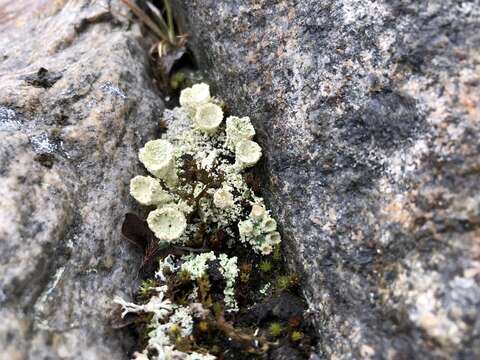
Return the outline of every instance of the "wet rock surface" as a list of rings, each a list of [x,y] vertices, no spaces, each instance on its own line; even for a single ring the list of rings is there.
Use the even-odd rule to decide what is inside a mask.
[[[307,297],[320,337],[318,351],[319,357],[349,359],[354,358],[448,358],[471,359],[480,357],[480,289],[479,285],[480,267],[479,129],[480,41],[479,33],[480,5],[477,1],[454,1],[428,2],[408,1],[312,0],[304,1],[176,0],[175,4],[185,29],[191,34],[190,45],[220,98],[224,99],[233,115],[250,115],[258,132],[257,138],[265,152],[263,163],[267,200],[283,228],[289,260],[304,276]]]
[[[122,17],[113,16],[105,2],[77,1],[54,1],[18,2],[3,0],[0,4],[0,126],[0,283],[0,359],[124,359],[134,343],[128,334],[110,327],[113,295],[128,296],[135,282],[141,258],[120,236],[120,227],[124,215],[132,205],[128,198],[128,183],[132,175],[139,172],[137,157],[138,147],[154,136],[163,107],[153,87],[147,59],[136,26],[129,30]],[[124,11],[116,7],[114,14]]]

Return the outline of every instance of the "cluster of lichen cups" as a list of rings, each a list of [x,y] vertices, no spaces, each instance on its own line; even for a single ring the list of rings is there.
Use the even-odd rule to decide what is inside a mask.
[[[139,152],[139,159],[152,176],[136,176],[130,182],[130,193],[140,204],[156,208],[148,213],[147,224],[160,243],[172,245],[188,245],[201,228],[213,233],[222,229],[233,239],[251,246],[252,250],[261,255],[269,255],[281,241],[276,222],[271,216],[262,199],[256,196],[241,175],[244,170],[255,165],[262,156],[261,148],[253,139],[255,131],[248,117],[229,116],[224,123],[224,113],[218,101],[210,95],[209,86],[202,83],[183,90],[180,96],[180,107],[173,110],[167,110],[167,114],[179,121],[187,119],[191,125],[190,129],[176,136],[149,141]],[[238,276],[237,257],[211,251],[175,257],[170,255],[160,261],[160,266],[155,278],[159,285],[150,289],[155,293],[146,304],[129,303],[120,298],[114,300],[123,307],[123,313],[148,313],[152,316],[147,348],[141,353],[136,353],[135,359],[215,359],[213,355],[203,352],[181,351],[175,347],[175,337],[191,335],[194,319],[204,317],[205,310],[195,298],[196,288],[192,293],[191,302],[188,306],[175,304],[167,296],[166,274],[181,273],[193,280],[201,279],[207,272],[209,262],[216,261],[225,281],[223,304],[226,312],[238,311],[234,288]],[[203,172],[208,180],[190,179],[185,165],[187,160],[199,171]]]

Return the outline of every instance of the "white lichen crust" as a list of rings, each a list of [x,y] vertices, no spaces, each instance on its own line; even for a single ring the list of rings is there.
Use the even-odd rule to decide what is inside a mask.
[[[224,291],[225,300],[224,301],[228,312],[229,311],[237,311],[238,309],[234,294],[234,287],[238,274],[239,270],[237,266],[237,257],[233,257],[229,258],[226,254],[220,254],[218,257],[212,252],[196,255],[187,255],[182,258],[183,263],[181,266],[181,270],[186,272],[190,275],[192,279],[197,279],[206,274],[208,267],[208,262],[218,259],[220,263],[220,271],[225,279],[226,285]]]

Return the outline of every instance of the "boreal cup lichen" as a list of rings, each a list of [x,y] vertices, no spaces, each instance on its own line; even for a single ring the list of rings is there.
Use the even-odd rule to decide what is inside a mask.
[[[148,207],[147,224],[161,246],[180,246],[188,252],[182,255],[171,254],[160,260],[159,268],[148,290],[150,297],[144,304],[131,303],[116,297],[115,302],[121,305],[124,315],[131,313],[149,314],[150,322],[148,328],[146,348],[135,354],[135,359],[216,359],[203,348],[179,346],[179,340],[191,336],[194,323],[200,321],[205,325],[210,315],[219,312],[208,309],[222,308],[227,312],[235,313],[238,309],[234,286],[239,274],[238,259],[227,252],[234,247],[242,247],[261,257],[272,253],[281,240],[276,223],[262,200],[245,181],[244,173],[262,158],[262,148],[254,141],[255,131],[248,117],[229,116],[224,122],[224,112],[218,100],[211,96],[209,85],[202,83],[183,90],[180,95],[180,107],[165,112],[179,123],[188,119],[189,127],[185,131],[169,132],[164,138],[148,141],[139,152],[139,159],[151,176],[138,175],[131,180],[130,193],[140,204]],[[179,282],[192,282],[189,292],[180,299],[176,298],[167,280],[173,276],[177,276]],[[216,299],[208,293],[212,277],[221,279],[222,295]]]

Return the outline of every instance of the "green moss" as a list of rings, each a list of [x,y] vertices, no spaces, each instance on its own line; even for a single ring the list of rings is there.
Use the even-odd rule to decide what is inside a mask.
[[[277,280],[277,289],[281,291],[287,290],[290,286],[290,280],[288,276],[280,276]]]
[[[189,282],[191,279],[191,275],[189,271],[185,270],[181,270],[179,274],[178,273],[178,278],[181,283]]]
[[[215,315],[217,315],[223,312],[223,308],[221,304],[217,302],[215,302],[214,304],[213,302],[212,309]]]
[[[291,275],[287,275],[279,276],[277,279],[277,290],[282,291],[289,290],[299,285],[299,279],[297,274],[289,274]]]
[[[143,281],[139,289],[139,296],[144,299],[146,299],[150,297],[151,295],[152,289],[159,285],[157,283],[154,279],[148,279],[144,281]]]
[[[272,269],[272,263],[269,261],[262,261],[259,265],[260,270],[265,273],[270,272]]]
[[[298,331],[293,331],[291,334],[291,340],[295,342],[297,342],[301,340],[302,340],[302,339],[304,335],[302,332]]]
[[[182,71],[178,71],[173,74],[170,80],[170,85],[173,90],[176,90],[180,88],[184,82],[186,78],[186,74]]]
[[[245,264],[241,264],[240,269],[240,278],[241,282],[246,283],[248,282],[250,278],[250,274],[252,269],[252,264],[248,263],[243,263]]]
[[[282,334],[283,330],[282,325],[278,322],[274,322],[270,324],[270,329],[269,327],[270,333],[270,335],[273,337],[278,337]]]
[[[278,244],[274,246],[273,254],[272,259],[277,262],[282,260],[281,248],[280,244]]]
[[[210,329],[209,328],[208,322],[204,321],[200,321],[198,324],[198,329],[202,332],[206,332]]]

